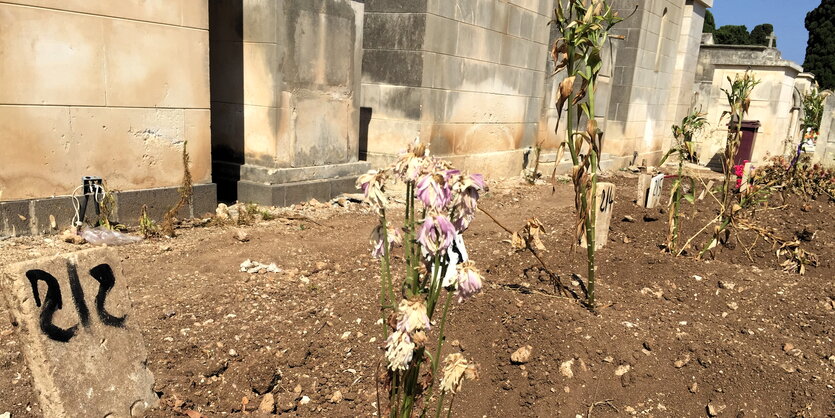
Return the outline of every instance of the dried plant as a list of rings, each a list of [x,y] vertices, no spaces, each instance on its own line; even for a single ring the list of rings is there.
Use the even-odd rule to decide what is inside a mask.
[[[572,176],[575,192],[575,207],[577,211],[576,244],[585,236],[587,246],[588,268],[588,304],[593,309],[595,305],[595,280],[596,270],[595,255],[596,245],[595,241],[596,201],[600,147],[603,135],[595,117],[595,97],[598,76],[603,64],[602,56],[603,48],[610,37],[609,30],[623,19],[613,10],[608,0],[568,0],[565,6],[559,0],[555,12],[555,18],[549,23],[555,25],[561,36],[554,44],[551,53],[555,66],[555,73],[565,70],[567,75],[559,85],[556,103],[557,121],[555,132],[559,131],[563,108],[567,102],[566,139],[559,145],[556,162],[561,161],[567,147],[573,163]],[[583,130],[577,130],[575,126],[580,124],[584,116],[587,122]],[[556,175],[555,166],[552,182]],[[579,79],[580,86],[574,86]]]
[[[659,165],[663,165],[669,156],[674,155],[678,158],[677,174],[671,190],[672,198],[670,203],[669,220],[669,231],[666,246],[667,250],[674,254],[678,252],[679,224],[679,209],[682,198],[691,203],[695,203],[695,182],[693,178],[684,176],[683,166],[685,161],[694,161],[696,157],[692,140],[694,135],[702,131],[707,123],[704,113],[694,108],[689,114],[682,119],[681,125],[672,125],[672,130],[675,141],[670,149],[663,157]]]
[[[179,198],[175,205],[164,214],[161,230],[162,234],[172,237],[175,236],[174,225],[174,221],[175,217],[180,210],[187,205],[190,204],[193,193],[192,176],[189,169],[190,157],[187,150],[187,141],[183,142],[182,158],[184,173],[182,183],[178,190]]]
[[[725,149],[723,156],[723,168],[724,178],[720,203],[720,224],[714,228],[713,237],[701,251],[698,257],[700,257],[720,243],[727,242],[729,235],[728,227],[732,224],[734,215],[743,207],[734,201],[733,186],[732,179],[734,163],[742,137],[741,124],[749,109],[751,101],[751,94],[754,88],[760,82],[751,71],[747,71],[741,75],[737,74],[733,81],[729,76],[727,79],[731,86],[727,89],[721,89],[726,95],[730,110],[723,112],[721,117],[730,116],[730,120]]]
[[[155,237],[160,235],[159,227],[153,219],[148,215],[147,210],[147,205],[143,205],[140,216],[138,220],[139,230],[145,238]]]
[[[801,244],[799,239],[789,240],[781,237],[773,232],[754,224],[747,220],[741,220],[737,223],[739,228],[745,230],[751,230],[758,233],[766,241],[772,243],[772,249],[776,248],[775,252],[778,260],[783,260],[780,264],[784,271],[797,273],[804,276],[806,270],[806,266],[817,266],[818,262],[817,255],[801,248]]]
[[[124,225],[116,224],[118,225],[112,225],[110,221],[116,204],[115,192],[109,189],[105,183],[101,188],[102,192],[102,196],[100,200],[96,200],[99,207],[99,225],[111,230],[124,228]]]
[[[482,276],[468,257],[462,235],[474,218],[480,191],[486,189],[481,175],[466,175],[453,168],[448,162],[430,157],[426,145],[415,144],[392,165],[379,171],[372,171],[359,177],[357,184],[363,190],[366,200],[379,214],[379,223],[371,233],[372,255],[380,259],[380,305],[383,336],[386,341],[386,371],[378,374],[378,388],[388,393],[388,403],[377,402],[380,414],[392,417],[412,417],[418,410],[423,417],[431,411],[431,395],[438,394],[434,408],[436,418],[443,411],[445,395],[452,395],[446,414],[451,414],[453,396],[460,390],[463,379],[477,377],[476,365],[457,354],[448,355],[444,361],[443,375],[437,383],[444,338],[444,330],[453,295],[461,303],[482,290]],[[386,193],[387,182],[402,181],[406,187],[406,204],[402,227],[395,227],[386,213],[390,200]],[[396,243],[404,246],[405,276],[402,281],[394,279],[392,271],[393,250]],[[434,351],[428,347],[432,319],[439,309],[441,317],[437,322],[438,335]],[[428,369],[422,368],[428,362]]]

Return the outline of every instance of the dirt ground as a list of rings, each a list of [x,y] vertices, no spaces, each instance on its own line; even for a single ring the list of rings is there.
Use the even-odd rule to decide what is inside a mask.
[[[835,203],[778,196],[757,212],[755,221],[786,237],[814,235],[802,246],[820,257],[804,276],[783,272],[770,244],[758,239],[748,254],[743,248],[755,242],[755,232],[744,232],[713,259],[676,258],[659,250],[667,234],[667,214],[659,209],[641,209],[634,204],[635,177],[610,177],[618,187],[608,244],[599,251],[598,313],[589,312],[574,298],[560,296],[530,253],[511,251],[507,233],[481,213],[465,235],[470,255],[485,275],[486,287],[476,298],[453,308],[448,325],[446,351],[459,350],[480,365],[480,380],[467,382],[455,402],[455,417],[612,417],[617,416],[700,417],[711,411],[730,417],[835,416]],[[273,394],[276,413],[288,416],[374,416],[377,397],[374,378],[382,360],[378,302],[379,274],[367,240],[376,217],[360,203],[341,206],[322,203],[297,206],[275,219],[241,227],[250,240],[240,243],[233,225],[182,229],[176,239],[153,239],[119,248],[135,311],[143,334],[161,403],[151,417],[181,416],[192,409],[208,416],[239,415],[257,410],[267,394]],[[571,273],[585,277],[585,256],[579,249],[572,253],[573,189],[563,182],[552,195],[550,185],[528,186],[509,180],[493,185],[480,204],[511,230],[521,227],[527,217],[537,216],[546,226],[544,262],[575,292],[582,293]],[[13,418],[41,415],[15,331],[5,320],[0,322],[0,415],[8,410]],[[23,237],[0,241],[0,264],[79,249],[52,237]],[[684,204],[684,240],[714,216],[716,204],[708,197],[696,206]],[[239,270],[246,259],[278,265],[282,272],[250,274]],[[533,349],[530,361],[522,365],[511,364],[510,353],[527,344]]]

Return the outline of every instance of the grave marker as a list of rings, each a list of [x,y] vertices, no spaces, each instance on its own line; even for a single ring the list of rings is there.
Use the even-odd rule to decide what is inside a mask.
[[[27,363],[32,373],[34,386],[39,395],[43,415],[49,417],[124,417],[141,416],[145,410],[159,401],[153,390],[153,375],[146,366],[147,354],[133,313],[119,258],[108,247],[87,250],[8,265],[0,275],[0,285],[19,333]]]
[[[699,194],[698,200],[703,200],[705,197],[707,193],[709,193],[713,186],[715,182],[714,180],[710,180],[703,191]]]
[[[642,207],[646,207],[647,199],[649,191],[650,184],[652,176],[648,174],[643,173],[638,176],[637,202],[638,206]]]
[[[602,182],[597,184],[595,230],[595,249],[599,249],[603,247],[608,240],[609,230],[613,211],[613,207],[615,196],[615,185],[611,183]],[[580,244],[583,248],[587,248],[585,234],[581,238]]]
[[[740,189],[739,189],[741,193],[746,193],[750,186],[752,174],[753,174],[753,166],[751,162],[746,162],[743,167],[743,172],[740,184]]]
[[[646,208],[655,208],[660,202],[662,192],[663,188],[664,174],[659,174],[651,178],[649,190],[647,195]]]

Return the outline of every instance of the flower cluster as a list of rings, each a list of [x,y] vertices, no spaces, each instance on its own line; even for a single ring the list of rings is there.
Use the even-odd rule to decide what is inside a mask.
[[[381,306],[398,306],[390,323],[391,332],[386,335],[385,354],[389,371],[411,373],[420,367],[432,317],[442,291],[448,292],[444,308],[445,313],[453,294],[460,303],[481,291],[483,279],[473,262],[468,260],[462,234],[469,227],[475,216],[479,197],[486,187],[483,177],[477,174],[468,174],[455,169],[447,162],[430,156],[425,144],[415,143],[389,167],[359,176],[356,186],[362,189],[365,199],[380,215],[380,223],[371,233],[372,255],[381,259]],[[386,185],[399,181],[406,185],[406,199],[405,222],[402,228],[394,227],[387,217],[386,210],[391,201],[386,195]],[[405,282],[395,284],[391,276],[391,251],[394,245],[403,245],[407,269]],[[455,387],[460,386],[462,371],[450,374]],[[394,289],[401,289],[403,299],[397,303]],[[465,370],[468,363],[458,361],[455,370]]]
[[[386,356],[390,370],[404,370],[408,369],[416,347],[424,345],[427,339],[425,332],[431,328],[425,302],[421,299],[408,300],[403,298],[398,308],[400,318],[394,331],[389,337],[386,343]]]
[[[457,288],[456,293],[459,303],[477,294],[482,289],[482,277],[479,271],[474,267],[474,263],[470,261],[467,261],[458,265],[457,268],[458,273],[456,279],[456,283],[449,285],[453,285]]]

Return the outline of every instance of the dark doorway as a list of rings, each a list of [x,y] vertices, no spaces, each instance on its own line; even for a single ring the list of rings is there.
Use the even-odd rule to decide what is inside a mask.
[[[244,161],[244,123],[243,46],[243,0],[209,0],[209,49],[211,125],[212,181],[217,184],[218,201],[231,202],[237,200],[237,184],[240,179],[240,168]]]
[[[369,107],[360,107],[359,126],[359,147],[358,145],[359,152],[358,159],[361,161],[367,161],[368,155],[368,130],[370,122],[372,118],[373,109]]]

